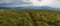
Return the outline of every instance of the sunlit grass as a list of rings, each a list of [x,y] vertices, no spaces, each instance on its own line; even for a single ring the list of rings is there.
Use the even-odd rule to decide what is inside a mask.
[[[0,26],[60,26],[60,11],[50,11],[46,10],[48,11],[44,10],[0,10]]]

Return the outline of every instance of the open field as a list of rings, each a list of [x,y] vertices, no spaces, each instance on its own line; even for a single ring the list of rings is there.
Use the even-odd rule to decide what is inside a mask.
[[[44,10],[0,10],[0,26],[60,26],[60,11],[50,11],[46,10],[48,11]]]

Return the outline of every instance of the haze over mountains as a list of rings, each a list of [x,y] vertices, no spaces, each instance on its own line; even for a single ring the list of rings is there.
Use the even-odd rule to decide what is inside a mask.
[[[60,10],[60,8],[56,8],[47,6],[22,6],[16,7],[12,7],[0,6],[0,9],[8,9],[19,10]]]
[[[13,6],[11,5],[16,6],[49,6],[57,8],[57,7],[60,8],[60,0],[0,0],[0,5],[6,5]]]
[[[60,1],[58,0],[0,0],[0,9],[15,9],[26,10],[26,9],[31,10],[35,10],[33,9],[38,10],[60,10]]]

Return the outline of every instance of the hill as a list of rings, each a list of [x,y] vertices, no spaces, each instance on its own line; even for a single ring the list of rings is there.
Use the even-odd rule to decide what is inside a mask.
[[[46,10],[0,10],[0,26],[60,26],[60,11],[56,11],[50,10],[52,11]]]
[[[60,8],[56,8],[47,6],[14,6],[16,7],[12,6],[0,6],[0,10],[1,9],[7,10],[5,9],[12,10],[60,10]]]

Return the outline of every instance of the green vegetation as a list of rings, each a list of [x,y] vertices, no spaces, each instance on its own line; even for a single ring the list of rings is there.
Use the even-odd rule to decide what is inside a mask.
[[[60,26],[60,11],[54,11],[50,10],[52,11],[44,10],[0,10],[0,26]]]

